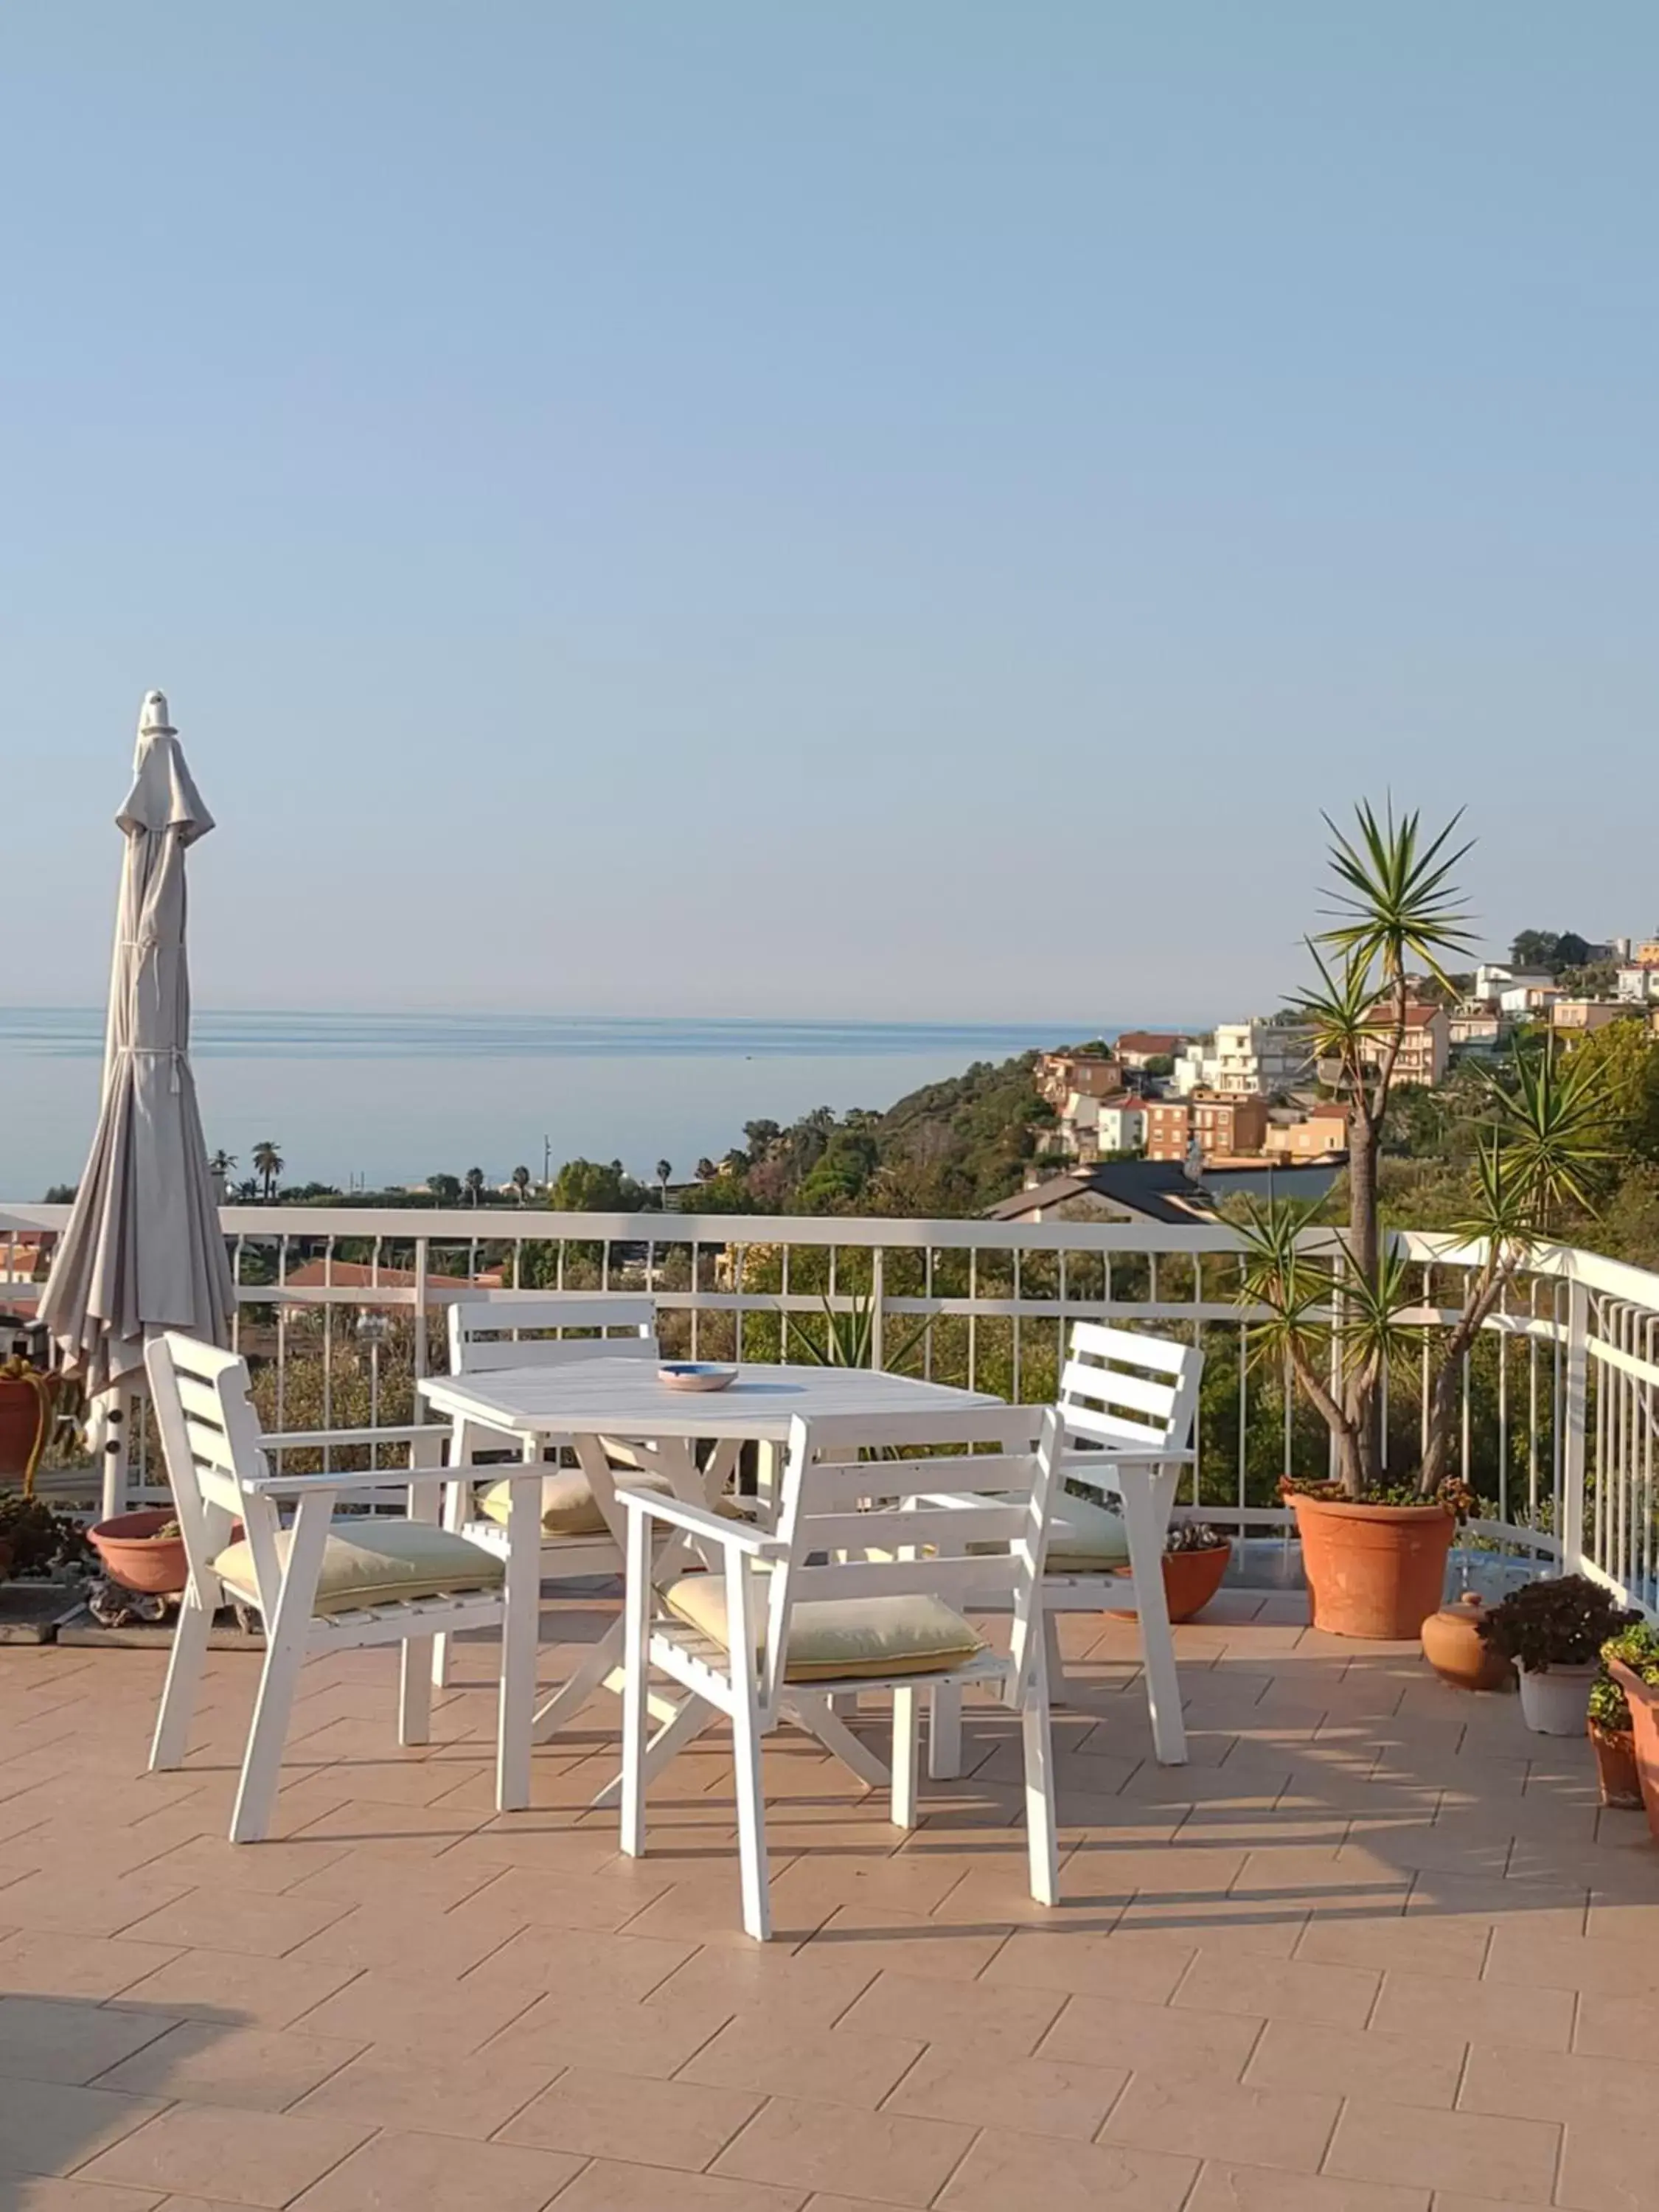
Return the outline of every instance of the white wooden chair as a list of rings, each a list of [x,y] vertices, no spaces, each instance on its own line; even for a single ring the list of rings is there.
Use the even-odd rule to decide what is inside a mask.
[[[837,1697],[888,1692],[893,1699],[892,1821],[905,1829],[916,1826],[920,1705],[931,1686],[990,1687],[1023,1721],[1031,1893],[1046,1905],[1058,1900],[1053,1766],[1040,1594],[1048,1514],[1057,1480],[1060,1428],[1054,1409],[997,1408],[876,1417],[845,1416],[793,1423],[772,1532],[735,1523],[625,1480],[617,1488],[629,1516],[621,1849],[644,1853],[647,1784],[671,1753],[722,1713],[733,1730],[744,1928],[758,1941],[770,1934],[761,1746],[768,1733]],[[680,1577],[659,1596],[652,1583],[654,1526],[718,1547],[720,1571]],[[647,1741],[647,1685],[654,1668],[685,1692],[677,1719]],[[987,1603],[1013,1613],[1010,1655],[991,1652],[958,1608]],[[958,1502],[939,1509],[925,1496],[948,1471]],[[860,1455],[900,1447],[952,1455],[873,1460]],[[963,1447],[989,1444],[996,1450],[958,1455]],[[953,1557],[970,1540],[986,1548]]]
[[[1055,1616],[1063,1611],[1133,1610],[1138,1615],[1155,1753],[1161,1764],[1182,1765],[1188,1758],[1178,1678],[1163,1577],[1164,1548],[1181,1473],[1194,1463],[1192,1440],[1202,1371],[1202,1352],[1179,1342],[1082,1321],[1074,1323],[1056,1407],[1066,1436],[1066,1483],[1092,1496],[1060,1495],[1053,1506],[1043,1594],[1045,1641],[1052,1697],[1065,1703],[1066,1680]],[[941,1779],[961,1771],[960,1699],[947,1689],[934,1697],[929,1735],[929,1774]],[[1111,1568],[1127,1557],[1128,1580]]]
[[[1155,1750],[1162,1764],[1184,1764],[1187,1755],[1178,1679],[1163,1578],[1164,1550],[1181,1474],[1194,1464],[1193,1438],[1203,1364],[1200,1350],[1176,1341],[1086,1322],[1076,1322],[1060,1382],[1058,1404],[1068,1443],[1068,1482],[1116,1502],[1127,1545],[1131,1583],[1090,1560],[1091,1534],[1080,1526],[1073,1546],[1070,1529],[1053,1540],[1043,1594],[1055,1698],[1064,1700],[1064,1679],[1053,1617],[1060,1612],[1124,1609],[1127,1595],[1139,1618]],[[1067,1500],[1056,1508],[1057,1523],[1067,1518]]]
[[[446,1427],[262,1434],[243,1358],[173,1333],[151,1342],[145,1355],[150,1389],[190,1570],[153,1743],[151,1770],[177,1768],[184,1759],[213,1618],[231,1597],[258,1612],[267,1637],[263,1671],[229,1832],[232,1842],[256,1842],[266,1834],[279,1782],[283,1744],[298,1677],[307,1656],[392,1642],[402,1644],[399,1740],[407,1746],[429,1740],[431,1639],[437,1632],[503,1626],[507,1618],[504,1565],[500,1557],[436,1526]],[[287,1475],[273,1473],[266,1455],[274,1449],[408,1443],[410,1468]],[[336,1500],[408,1486],[409,1514],[331,1520]],[[509,1782],[506,1763],[511,1715],[503,1677],[501,1802],[527,1799],[528,1710],[523,1711],[522,1782]],[[534,1589],[520,1633],[530,1638],[529,1685],[534,1697]],[[292,1528],[283,1527],[278,1499],[296,1504]]]
[[[584,1292],[503,1291],[453,1303],[449,1312],[450,1372],[476,1375],[528,1367],[550,1368],[602,1358],[659,1360],[654,1301],[649,1297]],[[614,1470],[649,1471],[650,1451],[606,1439],[602,1454],[585,1457],[579,1469],[550,1468],[544,1479],[540,1575],[543,1581],[620,1576],[623,1571],[623,1516],[614,1493]],[[507,1468],[477,1468],[477,1455],[486,1450],[511,1450],[525,1462],[541,1462],[547,1441],[526,1439],[471,1421],[457,1421],[453,1463],[473,1473],[452,1485],[445,1501],[444,1526],[505,1556]],[[621,1662],[620,1621],[599,1642],[534,1717],[533,1741],[544,1741],[576,1716]],[[433,1654],[434,1679],[441,1687],[448,1678],[447,1638],[438,1638]]]

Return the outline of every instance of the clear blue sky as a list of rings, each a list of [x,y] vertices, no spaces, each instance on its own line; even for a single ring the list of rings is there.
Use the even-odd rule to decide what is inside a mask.
[[[110,827],[143,689],[166,685],[219,830],[198,861],[198,989],[211,1003],[980,1017],[1223,1013],[1274,1003],[1315,906],[1321,809],[1387,788],[1436,812],[1466,801],[1480,842],[1470,888],[1492,942],[1522,925],[1644,930],[1654,925],[1659,364],[1659,15],[1647,0],[1396,0],[1396,3],[944,0],[301,0],[269,9],[206,0],[15,0],[3,29],[4,342],[0,346],[0,761],[9,947],[4,998],[86,1003],[102,990],[117,845]]]

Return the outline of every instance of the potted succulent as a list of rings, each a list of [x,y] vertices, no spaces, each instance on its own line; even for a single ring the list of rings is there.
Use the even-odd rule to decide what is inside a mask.
[[[1283,1490],[1297,1519],[1316,1626],[1340,1635],[1414,1640],[1442,1601],[1447,1559],[1462,1500],[1451,1479],[1465,1358],[1523,1261],[1563,1204],[1589,1205],[1594,1177],[1607,1153],[1607,1109],[1589,1062],[1518,1049],[1510,1072],[1486,1078],[1466,1214],[1453,1224],[1452,1245],[1474,1245],[1462,1310],[1439,1344],[1428,1388],[1420,1458],[1404,1480],[1385,1470],[1382,1441],[1385,1373],[1422,1351],[1421,1292],[1401,1250],[1381,1230],[1377,1175],[1382,1132],[1407,1036],[1433,1012],[1413,991],[1412,964],[1450,991],[1442,962],[1472,944],[1452,876],[1469,846],[1453,847],[1458,817],[1430,838],[1415,812],[1397,817],[1361,804],[1352,836],[1333,829],[1334,926],[1310,942],[1317,983],[1293,1001],[1311,1061],[1347,1107],[1347,1224],[1316,1231],[1314,1206],[1277,1200],[1245,1208],[1239,1302],[1255,1310],[1250,1329],[1257,1352],[1289,1376],[1328,1429],[1335,1480],[1286,1470]]]
[[[1659,1636],[1646,1622],[1639,1622],[1607,1644],[1602,1656],[1613,1686],[1623,1693],[1632,1728],[1634,1755],[1641,1798],[1653,1837],[1659,1841]]]
[[[58,1570],[77,1566],[87,1559],[88,1545],[80,1524],[70,1516],[55,1513],[44,1500],[15,1492],[0,1498],[0,1550],[7,1554],[5,1571],[24,1577],[47,1577]]]
[[[1168,1614],[1172,1626],[1191,1621],[1214,1596],[1224,1578],[1231,1554],[1231,1539],[1207,1523],[1193,1521],[1172,1523],[1167,1532],[1162,1564]],[[1126,1564],[1112,1571],[1126,1578],[1132,1571]]]
[[[189,1569],[180,1528],[177,1519],[165,1509],[152,1509],[119,1516],[96,1524],[87,1531],[88,1540],[98,1553],[106,1575],[126,1589],[166,1596],[180,1593],[187,1587]]]
[[[1519,1666],[1522,1708],[1528,1726],[1536,1734],[1577,1736],[1586,1732],[1590,1694],[1603,1644],[1640,1617],[1621,1607],[1607,1588],[1581,1575],[1539,1579],[1514,1590],[1481,1620],[1479,1631],[1485,1644]]]

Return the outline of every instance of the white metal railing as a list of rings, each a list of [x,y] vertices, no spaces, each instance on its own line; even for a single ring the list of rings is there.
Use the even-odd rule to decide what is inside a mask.
[[[1236,1301],[1240,1240],[1226,1227],[808,1217],[557,1214],[535,1208],[428,1210],[278,1206],[224,1208],[239,1295],[238,1340],[250,1358],[271,1427],[325,1429],[421,1418],[412,1380],[444,1361],[441,1309],[484,1276],[507,1287],[651,1292],[666,1344],[686,1356],[801,1357],[797,1329],[823,1345],[827,1315],[869,1311],[874,1362],[1019,1399],[1053,1392],[1063,1337],[1079,1317],[1154,1328],[1201,1344],[1207,1368],[1190,1502],[1231,1525],[1284,1525],[1274,1485],[1284,1467],[1318,1465],[1323,1431],[1249,1352],[1249,1315]],[[1458,1465],[1486,1507],[1475,1534],[1595,1575],[1659,1611],[1654,1436],[1659,1413],[1659,1276],[1569,1248],[1539,1248],[1465,1364]],[[1406,1232],[1398,1242],[1420,1273],[1421,1373],[1392,1377],[1386,1425],[1391,1462],[1405,1478],[1421,1432],[1432,1334],[1455,1322],[1463,1281],[1481,1253],[1450,1237]],[[61,1230],[67,1208],[0,1206],[0,1238]],[[15,1237],[0,1307],[21,1286]]]

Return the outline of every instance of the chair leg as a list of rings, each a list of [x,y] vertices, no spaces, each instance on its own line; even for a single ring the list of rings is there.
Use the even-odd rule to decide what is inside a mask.
[[[288,1562],[276,1608],[266,1622],[267,1650],[230,1828],[232,1843],[256,1842],[266,1836],[280,1781],[282,1757],[295,1689],[307,1654],[315,1591],[335,1496],[331,1491],[309,1493],[301,1500],[290,1537]]]
[[[180,1608],[151,1749],[149,1766],[151,1771],[176,1769],[183,1764],[202,1677],[213,1616],[212,1602],[203,1603],[198,1597],[193,1577]]]
[[[928,1774],[931,1780],[940,1781],[959,1778],[963,1770],[962,1692],[957,1686],[947,1683],[932,1691],[928,1743]]]
[[[502,1634],[497,1761],[497,1810],[502,1812],[526,1809],[530,1803],[532,1753],[538,1653],[541,1546],[540,1470],[532,1468],[512,1477],[508,1515],[508,1542]]]
[[[757,1717],[751,1700],[740,1693],[734,1701],[732,1729],[744,1923],[745,1931],[757,1941],[769,1942],[771,1933],[769,1862],[766,1842],[761,1742]]]
[[[399,1742],[404,1748],[422,1746],[430,1742],[430,1720],[435,1659],[433,1649],[436,1638],[410,1638],[401,1646],[399,1690]]]
[[[728,1552],[725,1565],[735,1790],[738,1820],[744,1926],[755,1941],[768,1942],[771,1933],[769,1875],[766,1840],[758,1681],[751,1609],[751,1575],[746,1559],[734,1552]]]
[[[890,1813],[893,1826],[912,1831],[917,1824],[920,1727],[920,1692],[911,1686],[894,1690]]]
[[[1183,1765],[1188,1759],[1179,1680],[1163,1575],[1163,1539],[1159,1526],[1158,1498],[1152,1483],[1127,1478],[1127,1470],[1121,1493],[1130,1558],[1134,1601],[1139,1621],[1145,1673],[1156,1757],[1162,1765]]]
[[[1042,1638],[1049,1697],[1053,1703],[1066,1704],[1066,1679],[1057,1613],[1045,1607],[1042,1617]]]
[[[1049,1695],[1045,1660],[1035,1663],[1026,1689],[1022,1720],[1026,1816],[1032,1897],[1038,1902],[1050,1906],[1059,1903],[1057,1826]]]
[[[620,1848],[624,1855],[637,1857],[644,1856],[647,1767],[646,1729],[649,1666],[648,1646],[651,1602],[651,1525],[646,1513],[635,1509],[628,1514],[623,1631],[624,1677],[623,1693],[623,1756],[620,1779],[621,1801]]]
[[[451,1533],[459,1533],[465,1522],[469,1486],[457,1480],[444,1486],[441,1525]],[[448,1686],[450,1668],[450,1639],[447,1632],[430,1638],[430,1668],[432,1686],[441,1690]],[[458,1434],[457,1446],[463,1441]]]

